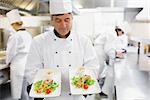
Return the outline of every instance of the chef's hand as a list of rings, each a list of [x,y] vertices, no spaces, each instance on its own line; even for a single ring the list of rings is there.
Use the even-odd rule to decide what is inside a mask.
[[[27,86],[27,92],[29,95],[31,88],[32,84],[31,84]]]
[[[83,95],[85,98],[89,95],[90,97],[92,94],[88,94],[88,95]]]

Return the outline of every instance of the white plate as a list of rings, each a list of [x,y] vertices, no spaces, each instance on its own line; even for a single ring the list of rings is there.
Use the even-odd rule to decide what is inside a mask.
[[[69,70],[69,74],[70,86],[71,94],[73,95],[88,94],[96,94],[101,92],[100,85],[99,87],[98,81],[97,81],[95,76],[93,70],[92,70],[85,68],[84,75],[90,75],[91,77],[95,82],[93,85],[89,86],[90,87],[86,90],[85,90],[81,88],[77,88],[74,86],[73,86],[71,82],[73,81],[71,79],[75,76],[77,75],[78,68],[74,69],[72,68],[70,69]]]
[[[42,98],[49,97],[53,97],[60,96],[61,90],[61,71],[57,68],[53,68],[55,69],[40,69],[37,73],[36,75],[33,83],[31,89],[29,96],[31,97]],[[55,82],[60,85],[56,88],[57,89],[49,94],[39,94],[35,93],[34,89],[34,85],[33,84],[38,81],[41,80],[46,80],[47,79],[51,79],[55,81],[53,82]],[[48,72],[51,72],[51,74],[48,74]]]

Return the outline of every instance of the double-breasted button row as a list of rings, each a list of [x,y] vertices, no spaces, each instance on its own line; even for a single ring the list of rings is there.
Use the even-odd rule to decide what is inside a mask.
[[[67,65],[70,67],[71,67],[71,64]],[[56,67],[61,67],[58,65],[56,65]]]
[[[53,40],[56,41],[56,39]],[[72,39],[69,40],[72,41]]]
[[[67,53],[71,54],[73,52],[70,51]],[[57,50],[55,53],[56,54],[58,54]]]

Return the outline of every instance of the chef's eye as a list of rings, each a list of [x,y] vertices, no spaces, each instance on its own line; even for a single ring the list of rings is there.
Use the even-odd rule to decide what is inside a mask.
[[[55,22],[60,23],[61,21],[62,20],[57,18],[56,17]]]
[[[66,18],[65,21],[66,22],[70,22],[70,18]]]

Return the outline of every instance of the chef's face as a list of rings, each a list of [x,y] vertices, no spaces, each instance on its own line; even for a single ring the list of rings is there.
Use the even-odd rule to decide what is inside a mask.
[[[70,13],[65,13],[67,14],[52,15],[51,19],[52,17],[52,23],[55,29],[60,35],[61,36],[63,37],[64,36],[71,30],[72,26],[72,14]]]
[[[21,21],[13,23],[11,25],[13,28],[14,29],[17,31],[22,27],[23,22]]]
[[[124,34],[124,32],[120,29],[119,28],[114,30],[117,32],[117,36],[120,36]]]
[[[124,35],[123,34],[123,32],[122,31],[118,31],[118,36]]]

